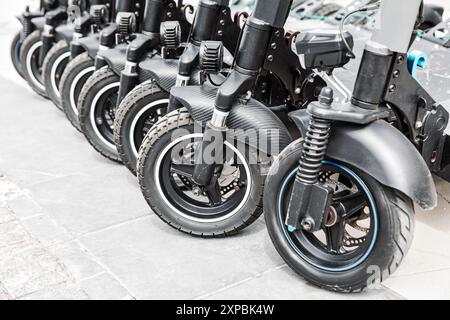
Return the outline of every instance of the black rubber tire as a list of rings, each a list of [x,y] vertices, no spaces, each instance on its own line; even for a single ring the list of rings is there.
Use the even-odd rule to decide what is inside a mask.
[[[375,246],[366,260],[356,267],[348,271],[336,272],[331,272],[318,269],[301,258],[291,247],[283,234],[283,230],[278,220],[277,201],[281,185],[288,173],[292,171],[298,164],[301,150],[300,141],[296,141],[283,151],[273,165],[266,182],[264,198],[264,211],[266,223],[271,239],[280,255],[293,270],[312,284],[331,291],[347,293],[363,291],[369,285],[373,285],[372,281],[373,273],[370,272],[375,265],[379,268],[381,279],[376,279],[375,284],[385,279],[397,269],[410,247],[414,232],[414,207],[412,201],[407,197],[399,192],[381,185],[371,177],[347,165],[361,178],[371,191],[378,209],[379,230]]]
[[[44,84],[41,73],[37,74],[32,71],[27,65],[27,60],[29,57],[30,61],[35,61],[35,59],[38,59],[39,51],[34,50],[36,53],[30,52],[41,40],[41,33],[38,29],[26,37],[21,47],[20,56],[20,61],[22,68],[23,75],[25,79],[33,90],[38,94],[43,97],[48,98],[46,92]]]
[[[96,96],[105,88],[111,85],[120,83],[120,77],[107,67],[97,70],[87,81],[83,87],[80,94],[78,104],[80,129],[94,149],[105,157],[116,162],[121,162],[116,148],[112,136],[111,141],[106,140],[104,137],[96,133],[95,129],[92,123],[90,115],[93,107],[92,105]]]
[[[42,71],[43,79],[46,89],[47,96],[49,97],[58,109],[62,110],[62,100],[59,89],[62,75],[70,59],[70,48],[66,41],[61,40],[52,47],[46,56],[44,60]]]
[[[156,215],[173,228],[181,232],[200,237],[209,238],[230,236],[236,234],[256,221],[262,213],[262,201],[264,178],[260,173],[260,169],[258,165],[249,165],[253,183],[251,188],[250,195],[239,212],[223,220],[214,222],[202,221],[194,221],[180,215],[170,208],[166,203],[158,190],[154,172],[154,166],[162,150],[172,142],[172,135],[176,129],[187,130],[192,133],[194,129],[194,121],[187,110],[185,108],[175,111],[162,118],[150,131],[146,136],[141,146],[139,154],[137,168],[140,187],[145,199]]]
[[[320,7],[314,11],[312,13],[313,16],[323,17],[327,17],[332,15],[336,13],[343,8],[342,6],[336,3],[328,3]]]
[[[20,60],[20,51],[22,44],[20,40],[21,37],[20,32],[17,32],[13,38],[10,49],[10,55],[11,61],[17,73],[23,78],[23,74],[21,65]]]
[[[136,168],[137,160],[136,151],[139,151],[140,145],[132,146],[133,142],[130,139],[130,135],[134,121],[141,111],[147,106],[153,102],[156,102],[160,100],[165,100],[169,98],[169,94],[161,89],[156,82],[150,80],[141,84],[133,89],[125,98],[122,102],[117,112],[114,126],[115,140],[119,155],[124,165],[136,176]],[[142,117],[146,116],[146,112],[144,112],[141,116]],[[161,114],[163,117],[165,114]]]
[[[60,90],[63,110],[71,124],[79,131],[81,131],[78,114],[78,105],[79,95],[84,84],[88,79],[94,73],[95,69],[94,65],[95,63],[93,59],[86,53],[82,53],[70,61],[67,65],[61,79],[60,86]],[[72,93],[72,85],[75,88]],[[83,75],[80,78],[79,75]]]

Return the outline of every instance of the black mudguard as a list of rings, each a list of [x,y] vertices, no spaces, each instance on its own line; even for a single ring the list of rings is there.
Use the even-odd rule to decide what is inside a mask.
[[[64,24],[55,28],[55,38],[56,42],[61,41],[61,40],[66,41],[69,45],[72,40],[73,36],[75,32],[75,24]]]
[[[94,61],[97,54],[99,50],[100,33],[91,33],[85,37],[79,38],[78,41],[79,45],[84,49],[84,51],[88,53],[89,57],[91,57]]]
[[[331,136],[327,153],[327,157],[353,166],[371,176],[382,184],[401,192],[417,203],[424,209],[433,209],[437,204],[437,194],[432,175],[421,155],[413,145],[402,133],[385,121],[379,120],[367,125],[354,125],[345,123],[333,123]],[[290,117],[299,128],[304,137],[309,121],[309,116],[305,110],[289,113]]]
[[[46,20],[45,16],[41,16],[43,17],[38,17],[31,19],[31,22],[34,27],[35,30],[43,31]]]
[[[159,55],[153,55],[149,56],[139,64],[139,75],[141,83],[150,80],[154,80],[164,91],[170,92],[171,88],[175,86],[178,73],[178,67],[179,59],[164,59]],[[191,85],[199,85],[200,83],[199,72],[194,72],[191,78]]]
[[[97,54],[107,63],[107,64],[113,71],[115,73],[120,77],[121,72],[124,70],[126,61],[126,55],[128,44],[126,43],[122,43],[113,48],[107,50],[103,50]]]
[[[248,103],[236,102],[233,106],[227,121],[227,128],[237,130],[244,130],[245,134],[236,137],[239,142],[247,143],[252,147],[270,156],[276,156],[292,142],[292,138],[288,130],[281,120],[268,108],[265,105],[254,99],[250,99]],[[188,109],[195,121],[204,125],[211,120],[214,110],[214,105],[218,89],[207,85],[199,86],[174,87],[171,91],[171,97],[177,99],[182,106]]]

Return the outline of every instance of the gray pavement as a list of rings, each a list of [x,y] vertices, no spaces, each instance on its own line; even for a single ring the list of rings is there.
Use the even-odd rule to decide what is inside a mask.
[[[7,59],[7,50],[14,26],[10,20],[0,25],[7,26],[0,33],[0,107],[0,299],[341,299],[381,299],[450,298],[450,184],[437,179],[439,194],[439,208],[429,213],[418,211],[415,240],[411,251],[398,271],[379,289],[356,295],[339,295],[320,290],[308,284],[292,272],[283,262],[273,248],[262,219],[236,237],[216,240],[205,240],[188,237],[169,228],[152,213],[143,199],[135,179],[124,167],[110,162],[98,155],[57,109],[48,101],[36,96],[14,72]]]

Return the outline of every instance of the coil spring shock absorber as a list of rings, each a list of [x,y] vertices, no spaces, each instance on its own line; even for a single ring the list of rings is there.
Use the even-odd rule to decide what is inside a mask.
[[[314,184],[318,182],[323,160],[325,159],[327,149],[330,136],[331,126],[331,121],[317,117],[312,114],[304,140],[301,158],[299,162],[299,168],[297,176],[300,181],[306,184]],[[328,109],[331,105],[333,100],[333,89],[326,87],[322,89],[319,98],[320,107]]]
[[[327,148],[330,135],[331,125],[331,121],[318,118],[319,117],[312,116],[311,117],[307,132],[304,140],[301,158],[299,162],[299,169],[297,175],[299,180],[306,184],[314,184],[318,182],[319,176],[322,166],[322,162],[325,158]]]
[[[29,19],[25,19],[23,23],[23,30],[24,38],[31,34],[33,30],[31,20]]]
[[[290,232],[292,232],[300,228],[304,230],[313,232],[321,229],[324,219],[327,215],[330,209],[332,190],[328,187],[320,183],[319,178],[322,167],[322,163],[326,156],[331,130],[331,121],[320,117],[312,113],[306,134],[305,135],[297,173],[290,200],[286,219],[286,223]],[[319,102],[313,106],[328,109],[330,108],[333,100],[333,90],[330,88],[323,88],[319,98]]]
[[[24,14],[25,19],[23,19],[22,39],[23,40],[33,32],[33,26],[31,20],[30,16],[29,18],[30,12],[29,6],[27,6]]]

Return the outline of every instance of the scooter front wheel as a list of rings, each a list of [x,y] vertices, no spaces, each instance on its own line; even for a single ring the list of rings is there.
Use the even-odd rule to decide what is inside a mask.
[[[40,50],[42,46],[41,33],[38,29],[26,37],[21,47],[20,54],[20,63],[22,66],[22,70],[24,77],[30,86],[35,92],[43,97],[48,98],[47,95],[46,90],[42,76],[42,67],[39,63],[39,58]]]
[[[47,54],[44,60],[42,71],[42,75],[46,90],[47,95],[52,101],[58,109],[62,110],[62,101],[60,92],[60,88],[61,78],[64,71],[70,59],[70,48],[66,41],[62,40],[53,46]]]
[[[81,132],[80,124],[79,123],[78,100],[83,86],[95,71],[94,60],[86,53],[82,53],[70,61],[67,65],[61,78],[60,89],[63,110],[71,123],[77,130]]]
[[[202,130],[195,130],[194,122],[187,109],[181,109],[173,112],[164,117],[152,128],[143,141],[139,154],[137,167],[138,177],[142,192],[146,200],[157,216],[176,230],[196,236],[205,237],[220,237],[233,235],[253,223],[262,213],[261,206],[264,180],[261,175],[259,166],[249,161],[251,152],[246,145],[235,145],[225,142],[226,156],[222,164],[217,165],[210,186],[203,188],[196,186],[192,179],[194,167],[194,153],[201,144],[203,135]]]
[[[144,138],[151,129],[162,117],[166,115],[169,101],[169,94],[161,89],[154,81],[150,80],[134,88],[125,98],[118,109],[114,125],[115,139],[116,144],[121,160],[133,174],[136,174],[136,168],[138,153],[139,149]]]
[[[17,73],[23,78],[22,65],[21,67],[20,58],[20,53],[21,47],[22,45],[20,32],[17,32],[13,39],[11,43],[10,52],[10,57],[13,65]]]
[[[105,157],[116,162],[121,162],[114,141],[114,124],[120,79],[111,69],[105,67],[94,72],[83,87],[80,94],[78,105],[80,127],[87,140],[94,148],[97,151]]]
[[[414,229],[414,208],[411,200],[399,192],[382,185],[369,176],[346,164],[330,160],[324,161],[319,180],[334,190],[330,213],[325,220],[325,224],[321,230],[313,233],[300,230],[292,230],[285,224],[286,212],[288,207],[301,153],[301,141],[296,141],[287,148],[274,163],[267,179],[264,197],[265,219],[270,236],[278,252],[291,268],[311,283],[328,290],[340,292],[359,292],[368,287],[375,288],[391,274],[395,271],[408,251],[412,241]]]

